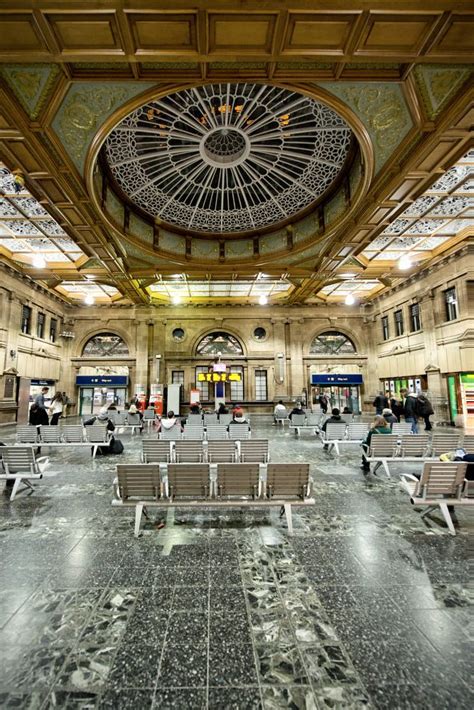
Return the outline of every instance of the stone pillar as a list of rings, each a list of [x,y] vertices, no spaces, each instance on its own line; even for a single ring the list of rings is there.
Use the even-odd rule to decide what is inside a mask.
[[[282,320],[271,320],[273,327],[273,340],[275,357],[274,368],[274,399],[277,400],[287,395],[288,389],[288,375],[286,365],[286,360],[285,325]],[[280,368],[280,360],[282,360],[283,374],[283,381],[281,381],[279,376]],[[282,358],[278,358],[278,354],[282,354]]]
[[[303,365],[303,344],[304,326],[305,320],[301,319],[296,322],[290,320],[289,327],[289,345],[290,375],[291,379],[289,392],[298,396],[305,388],[308,389],[309,381],[305,379],[305,373]]]
[[[148,383],[148,322],[143,320],[135,321],[136,329],[136,341],[135,345],[136,349],[135,357],[136,355],[135,378],[131,383],[130,398],[136,393],[136,384],[142,384],[146,390]]]

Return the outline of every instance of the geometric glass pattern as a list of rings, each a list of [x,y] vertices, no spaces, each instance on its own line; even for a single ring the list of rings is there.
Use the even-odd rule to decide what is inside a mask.
[[[353,141],[352,129],[334,110],[310,97],[275,86],[247,83],[219,83],[184,90],[150,101],[125,117],[110,133],[105,144],[105,156],[114,178],[131,201],[149,213],[152,217],[191,231],[205,233],[239,233],[260,229],[288,219],[310,206],[329,188],[341,172]]]
[[[82,355],[84,356],[103,357],[112,357],[129,356],[129,350],[126,344],[121,337],[111,333],[101,333],[94,336],[88,341],[84,347]]]
[[[216,355],[220,354],[225,355],[243,355],[243,349],[238,340],[233,336],[225,332],[212,332],[204,337],[199,343],[195,352],[199,355]]]
[[[262,296],[270,297],[284,294],[288,295],[293,288],[291,283],[283,279],[268,279],[258,275],[255,279],[223,280],[188,280],[187,274],[180,274],[173,278],[162,279],[151,285],[148,288],[152,295],[166,296],[170,301],[174,298],[186,299],[199,298],[205,299],[220,298],[247,298],[255,300]]]
[[[310,346],[310,353],[321,355],[329,355],[352,354],[356,352],[356,349],[354,344],[348,337],[341,333],[336,331],[327,331],[315,337]]]
[[[83,301],[88,295],[101,302],[111,302],[114,296],[119,295],[119,291],[115,287],[85,280],[81,281],[63,281],[56,287],[58,291],[63,293],[74,301],[79,300]]]

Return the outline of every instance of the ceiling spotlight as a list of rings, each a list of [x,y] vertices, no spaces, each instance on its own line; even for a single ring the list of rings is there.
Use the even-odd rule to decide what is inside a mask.
[[[95,298],[91,294],[87,294],[84,299],[84,303],[87,305],[93,305],[95,302]]]
[[[398,262],[398,268],[401,270],[406,270],[412,267],[412,262],[409,255],[407,254],[402,256],[401,256]]]
[[[266,305],[268,302],[268,297],[265,295],[261,295],[259,298],[259,304],[262,305]]]
[[[36,254],[33,258],[33,266],[36,268],[41,269],[46,267],[46,262],[44,258],[41,254]]]
[[[173,305],[179,305],[181,302],[181,298],[178,296],[174,296],[173,295],[172,300]]]
[[[355,297],[352,294],[348,294],[345,299],[345,304],[351,306],[349,305],[354,305],[355,301]]]

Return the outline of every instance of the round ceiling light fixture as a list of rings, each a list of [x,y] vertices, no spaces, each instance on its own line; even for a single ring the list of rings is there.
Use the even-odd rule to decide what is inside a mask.
[[[287,221],[317,202],[343,171],[353,140],[353,133],[349,125],[334,109],[311,97],[276,86],[247,83],[217,83],[183,90],[150,101],[128,114],[111,132],[105,142],[105,160],[113,177],[131,202],[161,222],[196,233],[238,234],[256,231]]]
[[[350,306],[355,304],[355,298],[352,294],[348,294],[345,299],[345,304]]]
[[[262,305],[266,305],[268,302],[268,297],[265,295],[261,295],[259,298],[259,304]]]
[[[87,305],[94,305],[95,301],[95,299],[93,295],[89,294],[87,294],[84,299],[84,303]]]
[[[33,258],[33,265],[35,268],[42,269],[46,267],[46,261],[42,255],[40,254],[35,254]]]
[[[406,255],[401,256],[398,262],[398,268],[401,270],[407,270],[411,268],[412,266],[412,262],[410,257],[408,254],[404,254]]]

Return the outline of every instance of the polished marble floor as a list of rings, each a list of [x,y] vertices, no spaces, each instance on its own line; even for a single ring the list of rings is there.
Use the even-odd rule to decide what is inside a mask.
[[[424,522],[399,489],[395,467],[391,482],[382,474],[365,478],[359,470],[359,450],[348,446],[339,459],[327,453],[308,434],[298,438],[255,417],[254,436],[271,438],[272,461],[310,461],[317,505],[294,513],[294,535],[290,539],[277,511],[168,511],[163,530],[148,522],[140,539],[133,539],[133,512],[111,508],[111,486],[117,461],[139,461],[140,438],[120,435],[126,449],[122,456],[91,460],[86,452],[53,451],[45,477],[31,495],[21,494],[12,504],[2,495],[0,505],[0,708],[108,708],[251,709],[388,708],[465,709],[474,707],[472,680],[473,588],[469,586],[469,562],[474,530],[474,519],[460,512],[458,535],[451,538],[438,515]],[[13,428],[0,429],[0,440],[7,443],[13,439]]]

